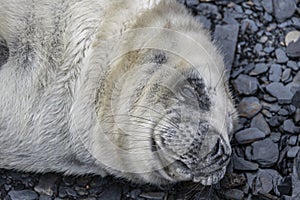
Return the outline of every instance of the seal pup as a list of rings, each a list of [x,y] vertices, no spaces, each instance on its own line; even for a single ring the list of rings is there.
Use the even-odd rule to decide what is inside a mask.
[[[223,59],[206,31],[187,12],[183,6],[172,0],[155,1],[143,0],[117,0],[113,1],[97,0],[2,0],[0,8],[0,35],[6,40],[9,50],[9,58],[0,70],[0,142],[0,167],[31,172],[48,172],[52,171],[78,175],[87,174],[112,175],[140,183],[149,183],[159,185],[191,180],[206,185],[216,184],[223,176],[231,154],[229,136],[233,125],[235,110],[224,73]]]

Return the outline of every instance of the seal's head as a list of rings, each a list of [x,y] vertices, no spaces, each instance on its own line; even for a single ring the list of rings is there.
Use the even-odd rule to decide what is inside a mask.
[[[143,182],[157,184],[164,184],[190,180],[208,185],[218,182],[223,176],[231,154],[229,135],[232,130],[235,110],[231,96],[228,90],[223,60],[210,38],[208,33],[201,28],[197,22],[185,17],[179,18],[175,12],[183,12],[181,7],[177,6],[171,9],[163,9],[161,5],[155,12],[148,13],[141,17],[134,30],[122,34],[120,39],[113,38],[111,44],[119,48],[114,51],[115,55],[110,54],[112,61],[109,65],[109,69],[101,77],[99,88],[96,93],[96,110],[98,123],[101,127],[101,133],[94,139],[95,147],[93,153],[109,172],[121,177],[125,177],[136,182]],[[96,64],[102,61],[96,54],[94,58],[100,59]],[[169,14],[163,10],[172,10]],[[98,47],[103,48],[104,44]],[[148,27],[144,27],[146,23]]]
[[[231,96],[226,83],[224,72],[218,73],[213,63],[208,62],[197,67],[173,54],[154,50],[149,50],[130,53],[119,61],[116,66],[125,66],[119,64],[130,62],[138,54],[139,59],[129,65],[135,64],[129,70],[122,74],[112,72],[107,78],[116,82],[106,91],[110,91],[109,107],[110,115],[104,110],[98,112],[99,119],[103,119],[101,123],[106,136],[115,148],[109,152],[112,160],[104,164],[117,171],[111,172],[118,176],[125,177],[131,180],[161,184],[190,180],[207,185],[215,184],[223,177],[231,154],[229,135],[232,130],[235,111]],[[116,152],[116,159],[111,155]]]

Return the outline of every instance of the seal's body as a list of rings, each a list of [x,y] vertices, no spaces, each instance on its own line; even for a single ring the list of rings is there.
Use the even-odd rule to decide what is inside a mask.
[[[228,136],[232,128],[232,115],[234,108],[225,82],[222,58],[210,40],[209,36],[193,18],[188,15],[183,7],[174,1],[132,1],[118,0],[114,1],[96,0],[41,0],[37,1],[17,0],[2,0],[0,7],[0,34],[6,41],[9,48],[9,60],[0,68],[0,167],[27,171],[44,172],[54,171],[78,175],[90,173],[103,175],[110,174],[134,181],[161,184],[186,180],[192,180],[207,185],[215,183],[223,176],[231,153]]]

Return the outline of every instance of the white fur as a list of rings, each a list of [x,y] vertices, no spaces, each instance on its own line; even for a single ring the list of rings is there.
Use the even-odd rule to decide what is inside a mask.
[[[126,177],[132,180],[150,182],[160,184],[162,180],[148,173],[138,175],[122,172],[105,165],[105,163],[114,163],[125,169],[134,169],[138,172],[143,169],[157,165],[155,156],[149,151],[145,151],[144,155],[147,161],[134,162],[136,158],[134,152],[128,157],[122,157],[122,152],[115,149],[99,134],[99,121],[104,123],[100,125],[104,130],[111,131],[118,129],[105,124],[106,115],[110,114],[109,102],[104,102],[100,110],[95,115],[95,91],[99,86],[99,77],[107,79],[108,88],[116,89],[125,93],[134,93],[135,88],[130,89],[129,85],[114,85],[118,77],[127,72],[122,66],[129,66],[130,60],[124,60],[118,61],[108,68],[118,54],[130,46],[146,47],[148,42],[152,45],[161,45],[165,48],[175,49],[185,55],[187,49],[196,43],[201,45],[211,57],[202,56],[200,60],[197,52],[188,52],[189,61],[198,65],[210,65],[219,66],[211,71],[199,69],[204,77],[215,76],[208,85],[215,86],[221,77],[218,71],[223,72],[223,65],[222,58],[212,44],[207,33],[187,14],[185,10],[174,1],[168,0],[161,2],[157,0],[116,0],[112,1],[98,0],[1,0],[0,11],[0,35],[7,41],[10,52],[9,61],[0,68],[0,167],[4,168],[43,172],[55,171],[73,174],[82,174],[91,173],[104,175],[108,172],[121,177]],[[147,41],[143,41],[146,37],[133,34],[130,38],[129,46],[100,46],[112,36],[134,28],[144,27],[156,27],[172,29],[188,35],[195,43],[187,43],[180,41],[175,45],[169,41],[155,40],[150,33]],[[218,115],[233,104],[224,101],[224,105],[217,103],[212,111],[213,118],[211,122],[224,136],[228,141],[227,132],[222,130],[224,125],[224,115]],[[149,146],[149,141],[135,142],[124,140],[119,145],[142,147]],[[113,107],[123,113],[128,109],[122,101],[116,101]],[[216,98],[222,99],[225,91],[223,86],[217,87]],[[181,61],[175,59],[169,62],[177,66]],[[107,158],[108,162],[100,162],[101,155]],[[117,140],[114,135],[109,135],[113,140]],[[111,80],[105,76],[109,72]],[[183,67],[189,65],[183,61]],[[170,38],[174,37],[170,32]]]

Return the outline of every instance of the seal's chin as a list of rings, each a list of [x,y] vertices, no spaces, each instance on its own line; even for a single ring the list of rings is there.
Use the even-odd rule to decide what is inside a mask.
[[[195,172],[190,169],[182,162],[177,160],[165,168],[165,171],[171,179],[173,179],[177,181],[189,181],[198,182],[202,184],[203,185],[212,185],[218,183],[224,176],[226,171],[226,167],[229,161],[229,158],[225,163],[224,161],[224,166],[220,167],[217,163],[212,165],[210,165],[204,168],[200,171]]]

